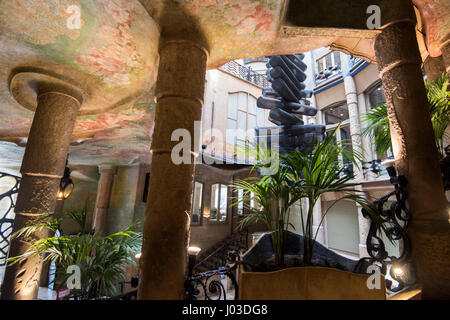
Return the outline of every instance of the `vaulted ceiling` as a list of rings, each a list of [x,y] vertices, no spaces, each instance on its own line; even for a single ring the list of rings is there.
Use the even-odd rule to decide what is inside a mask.
[[[95,164],[110,162],[121,164],[151,161],[149,151],[154,119],[153,88],[156,80],[158,61],[158,44],[160,36],[169,37],[179,34],[203,42],[209,50],[208,68],[215,68],[230,60],[276,54],[305,52],[322,46],[330,46],[374,62],[373,41],[379,30],[368,30],[366,26],[368,4],[380,4],[383,26],[395,20],[410,18],[412,13],[395,7],[405,1],[367,0],[356,1],[310,0],[287,1],[283,0],[179,0],[175,1],[151,0],[6,0],[0,2],[0,142],[0,159],[0,166],[20,165],[21,157],[33,116],[36,96],[31,84],[42,79],[69,82],[84,91],[85,99],[75,126],[69,161],[79,164]],[[420,22],[419,39],[425,33],[426,37],[421,47],[422,54],[440,55],[439,45],[449,38],[450,1],[445,0],[414,0]],[[72,6],[80,7],[81,21],[80,28],[73,28],[68,24],[74,13]]]

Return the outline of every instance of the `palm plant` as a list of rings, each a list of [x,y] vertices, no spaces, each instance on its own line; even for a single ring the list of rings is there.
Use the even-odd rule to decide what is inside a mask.
[[[329,210],[338,202],[344,200],[348,200],[357,202],[371,214],[375,217],[376,211],[374,207],[362,194],[356,187],[361,184],[351,182],[354,178],[353,174],[346,173],[347,166],[343,159],[351,162],[356,168],[361,161],[361,155],[352,150],[351,143],[344,140],[336,141],[335,136],[340,127],[340,125],[329,135],[305,152],[294,151],[286,155],[282,156],[282,163],[287,167],[288,177],[287,183],[290,189],[292,196],[296,201],[307,200],[306,216],[303,215],[303,206],[300,206],[301,210],[301,221],[302,231],[304,238],[304,251],[303,263],[306,265],[311,265],[314,245],[317,237],[320,226]],[[322,195],[331,192],[338,194],[339,198],[327,209],[318,225],[315,234],[313,228],[313,211],[314,207]]]
[[[435,135],[435,140],[441,160],[445,155],[443,141],[446,136],[445,130],[450,123],[450,106],[448,86],[449,84],[449,77],[445,74],[440,77],[433,82],[425,81],[425,85],[428,99],[432,124]],[[382,157],[391,146],[391,140],[387,107],[386,102],[372,107],[370,111],[363,117],[363,121],[366,123],[366,127],[363,131],[363,135],[369,135],[372,139],[378,157]]]
[[[286,155],[281,155],[278,170],[272,174],[259,178],[251,178],[237,181],[233,186],[244,191],[244,196],[233,203],[233,206],[243,202],[249,212],[241,221],[241,227],[247,224],[262,221],[271,232],[276,264],[281,267],[284,262],[284,232],[289,226],[293,227],[289,216],[292,205],[299,201],[306,199],[308,203],[307,213],[304,218],[302,205],[301,207],[301,222],[304,239],[304,251],[303,264],[312,265],[312,254],[318,232],[313,233],[313,208],[322,195],[329,192],[334,192],[342,195],[327,210],[318,226],[322,225],[323,219],[330,209],[338,202],[342,200],[349,200],[358,202],[369,214],[377,219],[376,209],[355,187],[360,184],[350,182],[354,176],[343,173],[347,168],[343,158],[357,166],[361,159],[361,155],[352,152],[351,144],[345,141],[336,141],[335,136],[340,127],[339,125],[333,132],[304,152],[294,151]],[[249,205],[251,199],[260,207],[256,208]],[[259,168],[262,166],[259,162],[254,168]]]
[[[243,196],[235,200],[232,205],[237,205],[242,204],[248,213],[240,222],[240,227],[257,222],[262,222],[266,225],[267,229],[272,231],[271,235],[276,264],[280,266],[284,265],[284,244],[285,236],[284,231],[290,225],[289,220],[289,208],[296,202],[291,196],[289,186],[286,182],[288,173],[286,168],[282,166],[278,166],[277,170],[267,170],[272,173],[261,178],[251,177],[244,180],[239,180],[234,183],[233,187],[238,190],[243,190]],[[259,159],[263,158],[264,160],[255,164],[251,171],[267,168],[272,163],[266,159],[276,159],[277,155],[269,149],[257,145],[253,150],[259,154]],[[249,204],[254,201],[255,207]]]
[[[81,288],[71,290],[69,297],[76,299],[94,299],[103,296],[110,296],[117,293],[117,285],[123,283],[125,275],[125,265],[135,265],[134,256],[140,250],[142,242],[142,234],[132,230],[133,225],[119,232],[104,236],[95,235],[86,231],[86,207],[80,212],[72,211],[65,214],[79,225],[80,231],[74,234],[57,237],[48,237],[33,240],[33,234],[37,232],[48,231],[53,234],[60,229],[61,218],[55,219],[50,215],[45,216],[33,225],[25,227],[11,236],[16,237],[31,238],[33,243],[24,255],[10,258],[9,262],[13,264],[21,261],[31,256],[42,256],[44,261],[52,261],[57,263],[58,267],[54,281],[58,286],[57,290],[65,286],[71,274],[67,274],[68,267],[75,265],[80,268],[80,282]]]

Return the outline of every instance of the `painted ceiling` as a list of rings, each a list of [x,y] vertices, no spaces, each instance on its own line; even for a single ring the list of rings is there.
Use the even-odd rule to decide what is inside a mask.
[[[66,81],[80,88],[86,96],[74,129],[73,141],[70,151],[70,162],[80,164],[118,163],[125,164],[150,161],[151,157],[149,152],[154,120],[154,85],[156,80],[158,60],[158,43],[161,30],[177,28],[176,21],[171,22],[163,12],[168,3],[197,22],[203,32],[209,48],[208,68],[215,68],[231,60],[275,54],[303,52],[329,45],[373,61],[373,39],[376,33],[365,30],[299,28],[282,22],[288,1],[275,0],[95,0],[0,0],[0,142],[0,165],[20,165],[23,148],[32,122],[35,97],[32,91],[24,89],[23,84],[30,80],[43,76]],[[428,34],[427,45],[432,55],[440,55],[436,43],[447,37],[450,13],[449,2],[445,0],[414,0],[421,13]],[[69,23],[73,17],[73,6],[80,8],[81,19],[79,28],[70,27]]]

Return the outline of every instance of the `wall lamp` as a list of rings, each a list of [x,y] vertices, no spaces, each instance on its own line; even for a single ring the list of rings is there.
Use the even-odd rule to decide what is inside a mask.
[[[67,165],[68,165],[68,159],[66,159],[66,166],[64,172],[64,174],[60,182],[59,189],[57,195],[57,199],[60,200],[66,200],[71,194],[73,190],[74,186],[72,179],[70,177],[70,170]]]

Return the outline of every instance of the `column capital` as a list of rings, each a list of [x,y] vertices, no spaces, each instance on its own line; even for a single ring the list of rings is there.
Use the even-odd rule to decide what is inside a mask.
[[[113,174],[116,174],[117,172],[117,166],[116,166],[112,164],[100,164],[98,167],[98,169],[101,174],[109,172]]]

